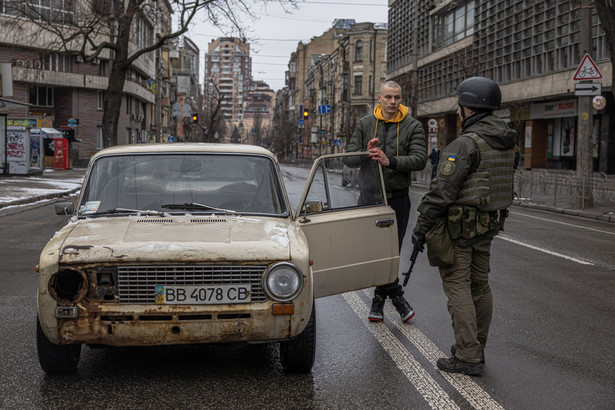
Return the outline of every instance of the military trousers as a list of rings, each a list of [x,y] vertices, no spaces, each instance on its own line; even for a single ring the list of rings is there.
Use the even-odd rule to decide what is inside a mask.
[[[490,250],[492,237],[478,242],[468,247],[455,246],[456,261],[452,266],[439,268],[444,291],[448,299],[447,307],[451,316],[456,346],[456,355],[458,359],[468,362],[480,362],[481,353],[487,342],[488,333],[492,318],[493,299],[488,280],[490,269]]]

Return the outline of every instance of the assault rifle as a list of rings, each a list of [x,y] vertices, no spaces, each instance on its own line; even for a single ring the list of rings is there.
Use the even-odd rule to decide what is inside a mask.
[[[411,263],[408,271],[403,273],[404,277],[403,287],[404,285],[404,288],[407,284],[411,273],[415,264],[419,252],[423,252],[424,248],[424,245],[419,246],[421,247],[414,245],[410,260]]]

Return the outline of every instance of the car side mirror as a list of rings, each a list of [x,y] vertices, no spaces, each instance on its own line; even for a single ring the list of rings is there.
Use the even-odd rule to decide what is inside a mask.
[[[322,201],[318,200],[307,200],[309,201],[305,201],[304,208],[304,213],[303,218],[298,222],[302,223],[306,223],[311,221],[305,217],[309,214],[319,213],[323,211],[323,206]]]
[[[74,212],[74,204],[70,202],[61,202],[55,204],[55,211],[56,215],[58,215],[71,216]]]

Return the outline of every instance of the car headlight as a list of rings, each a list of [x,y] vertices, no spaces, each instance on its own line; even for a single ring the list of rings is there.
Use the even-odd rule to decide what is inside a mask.
[[[277,301],[287,301],[292,299],[303,289],[303,277],[299,270],[293,265],[285,262],[273,265],[264,275],[264,289],[267,296]]]

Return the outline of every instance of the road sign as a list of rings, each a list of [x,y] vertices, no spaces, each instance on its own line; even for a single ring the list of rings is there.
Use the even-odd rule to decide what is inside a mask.
[[[591,58],[589,54],[585,54],[573,78],[575,80],[595,80],[603,78],[596,65]]]
[[[318,113],[321,114],[331,113],[331,105],[327,104],[328,105],[319,105],[318,108]]]
[[[576,83],[575,86],[575,96],[593,96],[601,94],[601,83]]]

